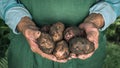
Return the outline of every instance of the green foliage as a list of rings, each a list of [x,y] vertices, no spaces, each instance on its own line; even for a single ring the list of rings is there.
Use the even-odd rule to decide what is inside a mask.
[[[106,36],[108,41],[109,41],[107,44],[107,55],[105,61],[104,67],[102,68],[120,68],[120,17],[117,17],[119,18],[115,21],[116,22],[109,26],[109,27],[106,32]]]
[[[3,57],[5,58],[1,58],[0,61],[0,68],[8,68],[8,64],[7,57]]]
[[[116,44],[108,42],[107,47],[107,55],[105,61],[104,67],[102,68],[120,68],[120,46]]]
[[[5,56],[5,53],[7,49],[10,42],[8,38],[9,31],[10,31],[8,27],[6,27],[8,26],[4,24],[2,20],[0,20],[0,58]]]
[[[120,42],[120,17],[118,17],[118,18],[115,22],[114,24],[110,25],[108,29],[107,30],[106,34],[108,42],[109,41],[110,41],[118,43]]]

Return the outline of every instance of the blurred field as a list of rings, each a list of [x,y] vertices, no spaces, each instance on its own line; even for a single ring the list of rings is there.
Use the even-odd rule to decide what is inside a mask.
[[[120,68],[120,16],[115,22],[114,24],[113,24],[107,29],[106,34],[107,39],[108,43],[107,41],[107,47],[106,45],[107,49],[107,55],[105,61],[104,67],[102,68]]]
[[[108,41],[106,46],[107,48],[107,55],[105,60],[105,64],[104,64],[103,68],[120,68],[120,18],[118,18],[115,22],[115,23],[110,26],[106,31],[106,33],[107,41]],[[6,55],[7,47],[8,49],[9,45],[10,42],[8,38],[9,33],[10,29],[4,24],[2,20],[0,20],[0,68],[7,68],[7,63],[6,59],[7,60]]]
[[[120,44],[118,44],[107,42],[108,46],[107,44],[107,55],[105,61],[104,67],[102,68],[120,68]]]

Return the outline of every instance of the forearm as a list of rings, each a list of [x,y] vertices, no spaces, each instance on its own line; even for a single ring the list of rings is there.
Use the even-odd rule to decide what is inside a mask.
[[[97,13],[91,13],[84,21],[84,23],[91,23],[96,26],[96,28],[100,29],[101,28],[104,26],[104,20],[101,14]]]
[[[22,18],[21,19],[17,26],[17,30],[22,33],[24,33],[26,29],[32,28],[34,30],[38,29],[35,24],[29,17],[26,16]]]
[[[31,16],[29,12],[25,9],[23,5],[16,2],[16,0],[1,0],[0,3],[0,16],[5,22],[13,31],[15,33],[17,33],[17,31],[16,27],[20,21],[21,19],[22,18],[26,16],[31,18]]]
[[[104,25],[101,29],[101,30],[105,30],[109,25],[113,23],[120,14],[119,12],[118,14],[118,10],[120,13],[120,0],[105,0],[107,1],[98,3],[92,7],[90,9],[90,15],[92,13],[96,13],[101,14],[104,20]],[[112,6],[117,6],[115,7]],[[110,5],[110,3],[111,3],[111,4]]]

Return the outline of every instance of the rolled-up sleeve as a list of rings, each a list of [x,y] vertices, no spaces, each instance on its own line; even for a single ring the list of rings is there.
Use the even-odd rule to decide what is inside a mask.
[[[96,4],[92,7],[90,9],[90,14],[93,13],[98,13],[102,14],[102,15],[104,19],[104,23],[105,23],[103,28],[99,29],[103,31],[104,30],[111,24],[115,21],[118,16],[120,16],[120,0],[106,0],[101,2],[100,2]]]
[[[17,32],[16,27],[19,22],[20,21],[22,17],[27,16],[31,18],[31,17],[30,13],[26,10],[22,4],[16,2],[18,1],[15,0],[0,0],[0,18],[2,18],[5,22],[13,31],[13,32],[17,34]]]

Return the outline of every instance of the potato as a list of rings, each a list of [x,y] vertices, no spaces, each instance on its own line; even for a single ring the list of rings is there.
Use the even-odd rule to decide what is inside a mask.
[[[49,32],[52,37],[54,41],[55,42],[59,41],[63,39],[63,32],[65,28],[64,24],[60,22],[56,22],[58,23],[53,24],[50,29],[50,32]]]
[[[86,54],[93,52],[95,50],[94,45],[94,44],[85,38],[83,37],[76,37],[72,39],[69,41],[69,47],[71,52],[77,55]]]
[[[70,55],[70,53],[73,53],[77,55],[86,54],[93,52],[95,50],[94,45],[94,44],[87,39],[87,36],[84,30],[79,28],[75,26],[73,26],[67,27],[65,30],[65,25],[63,23],[59,22],[56,23],[51,26],[52,25],[46,25],[41,28],[41,36],[37,39],[39,46],[40,49],[45,53],[49,54],[53,54],[58,60],[67,59]]]
[[[83,30],[78,28],[79,27],[72,26],[67,28],[66,28],[64,32],[64,38],[67,42],[68,41],[73,38],[77,36],[84,36],[83,32],[84,34],[84,31]]]
[[[49,32],[51,26],[49,25],[46,25],[42,26],[43,27],[39,30],[42,32],[50,33]]]
[[[47,33],[42,32],[41,35],[37,40],[39,47],[44,53],[51,54],[52,53],[55,46],[55,44],[51,36]]]
[[[53,55],[55,55],[58,60],[65,59],[69,57],[69,51],[68,44],[63,40],[62,40],[58,42],[57,43],[54,50]]]

